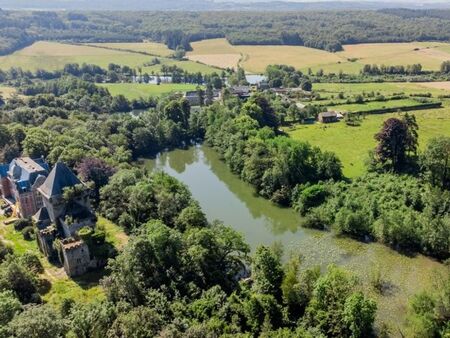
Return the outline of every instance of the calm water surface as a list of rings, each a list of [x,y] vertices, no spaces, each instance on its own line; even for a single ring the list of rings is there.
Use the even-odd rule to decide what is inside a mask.
[[[329,233],[306,229],[299,227],[300,217],[291,209],[277,207],[269,201],[255,195],[254,190],[232,173],[214,150],[205,146],[198,146],[183,150],[177,150],[159,155],[156,159],[145,161],[145,165],[152,170],[163,170],[186,184],[196,200],[198,200],[209,220],[219,219],[242,234],[253,249],[262,244],[269,245],[279,241],[287,253],[292,252],[302,254],[304,267],[319,265],[324,268],[330,264],[341,265],[354,272],[361,279],[361,286],[379,301],[378,320],[386,321],[395,329],[404,317],[406,309],[406,298],[412,294],[429,287],[436,272],[446,273],[445,268],[440,264],[423,256],[409,257],[400,254],[382,245],[373,243],[367,244],[348,239],[338,238]],[[374,293],[369,283],[371,272],[375,268],[380,269],[391,287],[385,294],[379,295]]]

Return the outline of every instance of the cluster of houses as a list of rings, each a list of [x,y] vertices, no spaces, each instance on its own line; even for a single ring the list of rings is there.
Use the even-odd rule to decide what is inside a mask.
[[[89,269],[98,267],[99,261],[91,255],[88,245],[78,235],[79,230],[86,227],[94,230],[96,225],[96,217],[90,206],[89,193],[85,186],[64,163],[59,162],[51,169],[44,159],[32,159],[28,157],[15,158],[10,164],[0,165],[0,190],[3,201],[2,212],[11,213],[18,218],[32,219],[34,223],[36,236],[39,247],[43,254],[50,260],[58,260],[63,265],[66,272],[69,276],[78,276],[86,273]],[[63,192],[72,187],[77,193],[72,194],[69,201]]]
[[[250,86],[232,86],[226,89],[227,95],[236,97],[245,100],[249,98],[253,93],[259,90],[269,90],[287,100],[289,100],[290,95],[300,95],[306,97],[310,97],[311,93],[298,88],[270,88],[265,86],[265,82],[261,82],[256,85]],[[319,113],[317,119],[319,122],[324,124],[338,122],[344,117],[342,113],[334,111],[325,112]],[[206,102],[206,98],[197,91],[186,91],[183,97],[189,102],[192,107],[202,106]],[[218,101],[222,100],[225,91],[221,90],[213,90],[213,101]],[[296,103],[299,108],[302,109],[306,106],[300,103]]]

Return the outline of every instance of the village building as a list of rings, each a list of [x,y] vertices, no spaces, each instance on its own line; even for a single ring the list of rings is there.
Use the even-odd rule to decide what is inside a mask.
[[[11,206],[14,211],[16,216],[24,218],[28,218],[34,215],[43,205],[42,195],[37,190],[44,182],[49,173],[49,168],[47,163],[42,159],[32,159],[28,157],[22,157],[14,159],[10,164],[0,165],[0,189],[1,195],[6,202]]]
[[[235,96],[242,99],[246,99],[250,97],[251,95],[252,88],[249,86],[232,86],[234,87],[230,87],[230,94],[233,96]]]
[[[200,101],[203,99],[202,98],[199,94],[199,92],[197,91],[186,91],[183,97],[189,102],[190,106],[199,106],[204,103]]]
[[[323,112],[318,115],[318,121],[322,123],[331,123],[338,122],[338,115],[336,112],[332,111],[328,112]]]

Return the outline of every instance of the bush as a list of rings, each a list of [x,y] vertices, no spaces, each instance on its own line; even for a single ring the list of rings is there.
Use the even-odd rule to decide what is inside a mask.
[[[355,237],[361,238],[370,234],[371,228],[370,230],[371,221],[369,216],[367,212],[362,210],[354,211],[347,208],[342,208],[336,215],[335,225],[338,233],[345,234]]]
[[[14,222],[14,229],[17,231],[21,231],[25,228],[31,226],[32,226],[32,221],[28,219],[20,219]]]
[[[330,228],[331,223],[332,223],[329,215],[325,208],[323,206],[317,208],[311,209],[311,211],[302,219],[301,224],[303,227],[316,229],[321,230],[325,230]]]
[[[0,240],[0,264],[6,257],[6,256],[13,253],[13,250],[9,247],[5,245],[5,243]]]
[[[33,226],[25,226],[27,227],[23,228],[21,232],[23,236],[24,240],[29,241],[33,240],[34,238],[34,230]]]
[[[44,269],[41,262],[36,254],[29,252],[27,252],[19,257],[19,259],[20,263],[30,271],[34,273],[41,273],[45,270]]]
[[[305,215],[309,210],[320,205],[324,203],[326,199],[329,195],[329,193],[325,186],[317,184],[318,185],[313,185],[302,190],[298,199],[296,206],[301,215]]]

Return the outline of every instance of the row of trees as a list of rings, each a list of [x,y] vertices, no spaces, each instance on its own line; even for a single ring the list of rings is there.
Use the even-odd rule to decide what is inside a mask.
[[[206,83],[213,82],[218,86],[217,81],[220,81],[220,88],[222,87],[227,75],[224,70],[220,75],[215,73],[204,75],[201,72],[191,73],[175,65],[161,65],[161,74],[143,72],[142,67],[134,68],[125,65],[109,64],[107,70],[96,65],[83,63],[84,64],[71,63],[64,66],[62,70],[50,71],[39,69],[34,72],[28,70],[26,71],[19,67],[13,67],[6,71],[0,70],[0,83],[4,82],[11,85],[18,86],[31,85],[35,79],[44,81],[58,79],[70,76],[76,77],[86,82],[97,83],[128,83],[133,82],[148,83],[153,80],[158,84],[162,83],[161,76],[170,76],[173,83],[190,83],[202,85]]]
[[[403,65],[391,66],[381,65],[379,66],[375,64],[371,65],[365,64],[361,72],[365,75],[381,75],[385,74],[416,75],[420,75],[422,72],[422,64],[415,64],[404,66]]]

